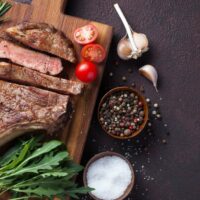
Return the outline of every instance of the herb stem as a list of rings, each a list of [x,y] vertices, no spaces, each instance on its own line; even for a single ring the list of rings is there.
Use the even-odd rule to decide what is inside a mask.
[[[22,196],[24,197],[20,197],[9,199],[12,200],[25,200],[31,198],[38,198],[38,196],[32,196],[28,197],[26,196]]]
[[[4,194],[4,193],[10,189],[11,188],[8,188],[4,190],[0,193],[0,196]]]
[[[115,8],[124,26],[128,35],[131,45],[133,51],[137,52],[137,50],[138,50],[133,38],[132,32],[132,28],[131,30],[130,26],[127,21],[121,9],[117,3],[115,5],[114,3],[114,8]]]

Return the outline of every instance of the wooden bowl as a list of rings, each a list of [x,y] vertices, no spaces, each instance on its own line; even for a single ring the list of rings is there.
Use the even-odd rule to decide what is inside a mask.
[[[87,178],[86,177],[89,166],[95,161],[103,157],[110,156],[117,156],[123,159],[129,166],[131,171],[132,177],[131,183],[129,185],[122,196],[114,200],[122,200],[126,198],[132,190],[135,182],[135,176],[133,168],[131,164],[125,157],[120,154],[113,152],[107,151],[105,152],[104,152],[97,154],[90,159],[85,167],[83,175],[83,178],[84,186],[88,186],[87,182]],[[98,200],[103,200],[98,198],[97,197],[90,193],[89,194],[93,199]]]
[[[142,94],[141,94],[136,90],[130,87],[126,86],[121,86],[123,87],[117,87],[112,89],[105,94],[102,98],[99,104],[98,109],[98,120],[103,130],[109,135],[115,138],[120,139],[127,139],[132,138],[136,136],[142,132],[146,125],[148,121],[148,117],[149,113],[148,109],[148,105],[145,99]],[[144,109],[144,120],[142,124],[140,125],[139,129],[132,133],[131,135],[127,136],[123,136],[123,137],[109,133],[107,131],[103,126],[101,123],[100,118],[100,110],[102,105],[108,97],[115,93],[115,92],[119,92],[117,91],[129,91],[135,93],[143,103]]]

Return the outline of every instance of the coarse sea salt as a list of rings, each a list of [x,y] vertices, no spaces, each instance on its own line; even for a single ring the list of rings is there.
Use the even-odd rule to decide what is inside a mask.
[[[96,197],[103,200],[114,200],[122,196],[131,182],[132,178],[132,172],[129,165],[128,164],[125,160],[117,156],[105,156],[93,162],[89,167],[86,175],[87,181],[88,186],[95,189],[90,193],[92,194]]]

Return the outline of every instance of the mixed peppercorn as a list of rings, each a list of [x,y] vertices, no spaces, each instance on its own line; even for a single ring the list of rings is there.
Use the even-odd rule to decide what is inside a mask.
[[[118,91],[113,93],[109,96],[107,97],[101,105],[99,112],[99,117],[100,123],[102,126],[109,134],[122,137],[128,137],[138,130],[139,130],[144,121],[145,114],[143,102],[138,95],[134,92],[127,90],[121,90],[123,91]]]

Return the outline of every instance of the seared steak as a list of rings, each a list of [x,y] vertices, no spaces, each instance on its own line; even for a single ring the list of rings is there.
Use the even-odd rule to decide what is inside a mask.
[[[34,70],[36,70],[42,73],[50,73],[48,74],[54,75],[59,74],[62,70],[63,69],[61,61],[59,58],[51,57],[47,55],[37,52],[18,46],[11,42],[3,39],[1,39],[0,42],[0,58],[3,58],[11,60],[12,62]]]
[[[69,100],[69,96],[65,95],[61,95],[53,92],[47,91],[33,87],[23,86],[3,81],[0,81],[0,145],[1,145],[18,136],[27,131],[33,130],[44,129],[50,132],[54,131],[61,124],[67,119],[67,112],[70,105]]]
[[[13,82],[25,84],[43,88],[55,91],[60,93],[67,94],[71,94],[75,95],[80,94],[84,86],[82,83],[74,81],[59,78],[46,75],[36,71],[26,68],[13,64],[4,62],[0,62],[0,79],[11,81]]]
[[[76,57],[74,48],[72,43],[69,38],[66,37],[63,32],[59,31],[52,26],[48,24],[44,23],[35,23],[25,22],[16,26],[8,28],[6,31],[9,36],[34,49],[50,53],[73,63],[77,62],[76,61]]]

